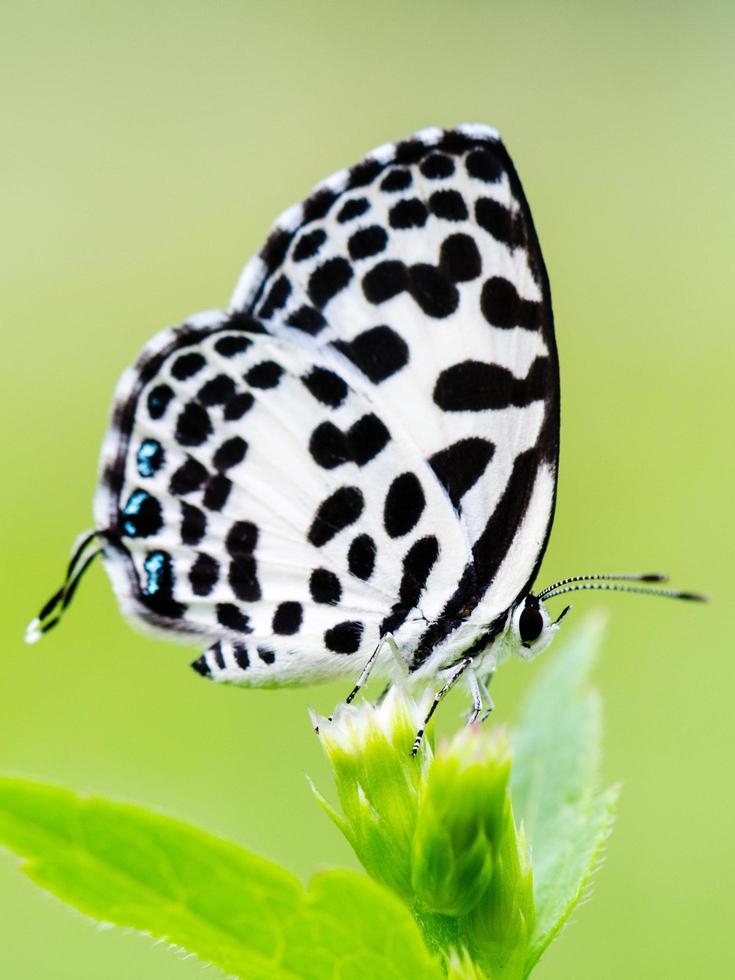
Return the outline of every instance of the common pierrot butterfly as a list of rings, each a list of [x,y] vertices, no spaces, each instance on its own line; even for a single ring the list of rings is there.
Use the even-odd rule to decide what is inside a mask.
[[[202,649],[194,670],[216,681],[248,686],[279,686],[346,677],[363,681],[369,669],[389,675],[397,659],[415,680],[437,679],[438,697],[464,673],[474,696],[473,716],[491,704],[485,683],[509,652],[530,659],[547,647],[567,609],[553,619],[545,603],[575,589],[651,590],[637,583],[664,580],[660,575],[578,575],[531,594],[554,514],[559,446],[559,375],[548,278],[528,205],[512,162],[495,129],[466,124],[452,130],[426,129],[402,142],[381,146],[356,165],[333,175],[278,220],[260,253],[245,266],[228,310],[202,313],[155,336],[119,383],[101,460],[94,529],[78,542],[63,585],[28,628],[31,642],[57,623],[89,562],[101,553],[123,611],[135,622]],[[659,589],[656,594],[690,599],[696,595]]]

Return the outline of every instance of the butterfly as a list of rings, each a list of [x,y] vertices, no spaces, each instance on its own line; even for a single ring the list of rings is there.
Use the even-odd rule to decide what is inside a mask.
[[[28,628],[31,641],[55,625],[91,561],[100,553],[123,611],[133,622],[203,650],[192,667],[211,680],[247,686],[280,686],[359,676],[350,700],[371,669],[388,672],[396,659],[414,680],[443,680],[434,703],[464,673],[471,683],[474,716],[491,703],[486,681],[509,652],[529,659],[547,647],[569,607],[553,619],[545,603],[573,589],[649,590],[639,582],[663,581],[663,575],[575,575],[534,594],[531,590],[545,550],[554,513],[559,451],[559,373],[549,283],[532,217],[517,173],[496,130],[479,124],[447,130],[433,128],[371,151],[361,162],[330,177],[277,221],[260,253],[245,266],[228,310],[202,313],[156,335],[119,382],[102,451],[94,530],[79,540],[62,587]],[[659,589],[656,593],[691,599],[699,596]]]

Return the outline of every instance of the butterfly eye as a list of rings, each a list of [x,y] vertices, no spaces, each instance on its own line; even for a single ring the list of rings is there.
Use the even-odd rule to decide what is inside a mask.
[[[527,605],[522,609],[518,624],[519,633],[521,640],[525,645],[533,643],[540,637],[544,627],[544,619],[537,605]]]

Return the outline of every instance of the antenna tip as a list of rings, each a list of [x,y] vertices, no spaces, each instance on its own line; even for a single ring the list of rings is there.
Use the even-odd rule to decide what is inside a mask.
[[[710,596],[702,593],[686,592],[679,592],[676,597],[686,600],[702,602],[707,602],[711,601]]]
[[[28,625],[25,632],[24,639],[27,644],[34,644],[42,637],[41,624],[40,619],[36,616]]]
[[[650,582],[663,583],[669,581],[669,576],[664,573],[645,573],[640,575],[639,580],[643,582]]]

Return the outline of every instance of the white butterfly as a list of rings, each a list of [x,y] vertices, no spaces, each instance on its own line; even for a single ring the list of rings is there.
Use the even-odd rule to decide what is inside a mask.
[[[495,129],[470,124],[453,130],[429,129],[375,150],[357,165],[332,176],[278,220],[260,254],[245,266],[228,312],[205,312],[155,336],[119,384],[103,450],[94,531],[80,542],[63,586],[28,629],[32,640],[55,624],[89,562],[100,552],[124,612],[136,622],[206,650],[192,665],[207,678],[247,686],[279,686],[388,671],[396,656],[414,679],[442,676],[444,691],[465,671],[474,694],[474,716],[489,699],[484,683],[508,652],[531,658],[548,645],[565,611],[553,621],[544,602],[574,588],[638,589],[595,579],[662,580],[662,576],[578,576],[531,595],[553,519],[559,445],[559,380],[549,284],[531,215],[516,171]]]

